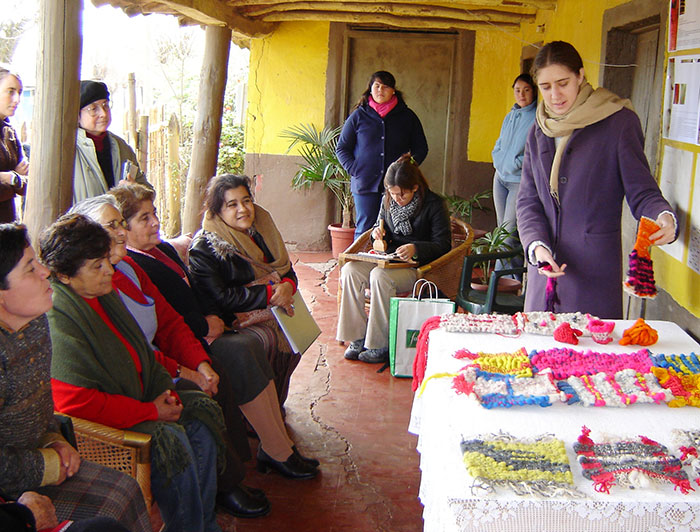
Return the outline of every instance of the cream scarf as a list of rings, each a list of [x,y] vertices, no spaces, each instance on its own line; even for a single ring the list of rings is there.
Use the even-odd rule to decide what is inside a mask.
[[[268,274],[271,268],[275,269],[281,277],[288,273],[291,267],[290,258],[283,240],[269,212],[255,203],[254,222],[252,228],[261,234],[275,260],[271,263],[265,263],[263,252],[252,239],[248,233],[234,229],[225,223],[223,219],[218,215],[211,217],[207,214],[204,218],[202,225],[202,229],[216,234],[235,247],[237,251],[250,259],[256,279]]]
[[[624,107],[633,110],[630,100],[621,98],[604,88],[593,89],[591,85],[584,79],[574,104],[565,115],[556,115],[548,108],[543,97],[538,105],[536,113],[536,120],[543,133],[550,138],[558,137],[561,139],[557,145],[550,174],[550,192],[558,204],[559,202],[558,186],[559,180],[559,170],[563,153],[572,134],[576,130],[598,122],[617,112]]]

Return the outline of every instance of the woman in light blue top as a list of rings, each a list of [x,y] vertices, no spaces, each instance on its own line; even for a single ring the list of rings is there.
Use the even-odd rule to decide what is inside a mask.
[[[516,225],[516,217],[515,208],[520,182],[522,165],[527,135],[535,119],[536,105],[536,87],[532,78],[529,74],[520,74],[512,85],[516,102],[504,119],[499,137],[492,152],[493,163],[495,168],[493,188],[493,194],[498,226],[505,223],[510,230]]]

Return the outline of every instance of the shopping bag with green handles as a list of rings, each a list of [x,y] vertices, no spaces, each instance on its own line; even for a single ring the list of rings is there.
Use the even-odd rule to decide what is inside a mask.
[[[391,374],[396,377],[411,377],[413,362],[416,351],[416,343],[421,327],[425,320],[433,316],[455,311],[455,303],[449,299],[439,298],[437,286],[432,282],[420,278],[414,285],[412,297],[392,297],[390,301],[389,332],[389,351]]]

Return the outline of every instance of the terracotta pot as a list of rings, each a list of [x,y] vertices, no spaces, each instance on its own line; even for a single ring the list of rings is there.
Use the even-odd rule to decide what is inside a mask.
[[[501,277],[498,284],[497,291],[504,293],[516,293],[521,289],[522,283],[515,279]],[[484,291],[484,292],[488,290],[488,284],[482,284],[476,280],[471,281],[471,289],[478,291]]]
[[[332,224],[328,226],[331,236],[332,254],[334,258],[338,258],[340,253],[345,251],[345,250],[354,240],[355,227],[347,228],[343,228],[341,224]]]

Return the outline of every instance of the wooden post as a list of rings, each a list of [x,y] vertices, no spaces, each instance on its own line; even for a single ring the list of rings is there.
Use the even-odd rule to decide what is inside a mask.
[[[187,177],[185,202],[182,225],[184,233],[193,233],[200,228],[203,197],[209,179],[215,175],[218,155],[218,146],[220,139],[224,95],[226,83],[231,36],[231,30],[223,27],[208,26],[205,31],[205,49],[200,80],[197,114],[193,130],[193,142],[191,162]]]
[[[136,143],[137,151],[136,149],[137,161],[141,169],[144,173],[147,172],[148,148],[148,139],[149,115],[141,115],[140,117],[138,135],[136,138]]]
[[[137,142],[136,96],[135,73],[128,73],[128,112],[127,116],[128,124],[127,128],[129,136],[129,142],[134,146]]]
[[[181,230],[181,178],[179,154],[180,134],[180,126],[176,114],[172,113],[168,125],[168,159],[166,173],[167,186],[166,184],[169,219],[169,223],[166,229],[166,233],[171,236],[176,236],[180,234]]]
[[[82,50],[82,0],[45,0],[40,3],[40,44],[38,49],[44,52],[37,55],[37,94],[33,118],[32,148],[26,213],[24,217],[35,246],[39,233],[71,206],[77,126],[79,110],[79,72]]]

